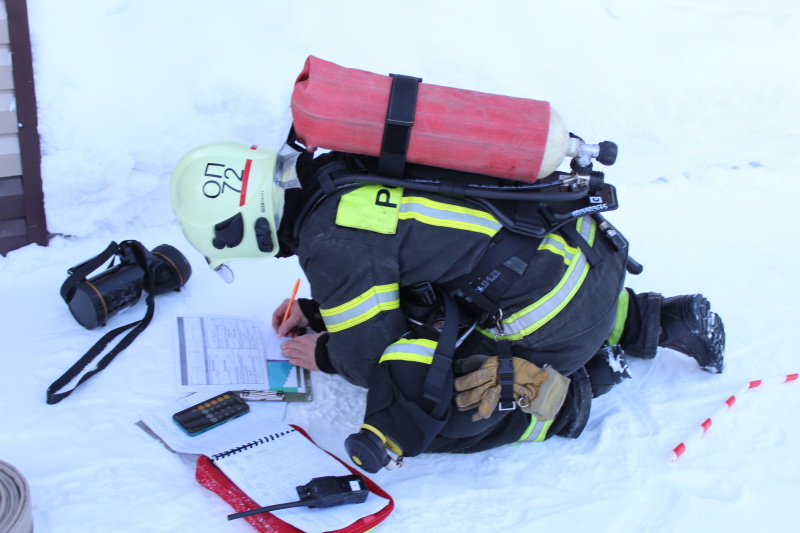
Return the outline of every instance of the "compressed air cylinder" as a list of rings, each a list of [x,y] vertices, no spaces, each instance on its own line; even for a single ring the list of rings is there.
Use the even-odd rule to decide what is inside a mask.
[[[407,162],[482,174],[519,181],[533,182],[552,173],[562,163],[569,147],[569,135],[560,117],[548,102],[419,83],[414,121],[407,150]],[[292,110],[295,130],[298,140],[310,149],[322,148],[380,157],[392,81],[391,77],[343,67],[310,55],[296,81],[292,97]]]

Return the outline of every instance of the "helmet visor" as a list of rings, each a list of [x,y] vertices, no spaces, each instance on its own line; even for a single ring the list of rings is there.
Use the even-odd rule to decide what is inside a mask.
[[[301,188],[295,165],[300,154],[296,149],[285,143],[284,143],[277,152],[275,165],[274,184],[283,189]]]

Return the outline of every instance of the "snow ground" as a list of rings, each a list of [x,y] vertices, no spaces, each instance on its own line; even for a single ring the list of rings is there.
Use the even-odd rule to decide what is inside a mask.
[[[800,136],[799,78],[800,8],[791,0],[615,0],[458,2],[409,0],[401,6],[364,1],[283,3],[240,0],[79,0],[75,2],[28,0],[36,75],[48,228],[54,235],[48,247],[29,246],[0,258],[0,458],[16,466],[30,481],[36,532],[246,532],[247,523],[226,521],[227,505],[193,481],[193,459],[171,454],[133,424],[148,410],[176,398],[171,317],[183,313],[233,314],[268,319],[301,273],[294,259],[236,264],[236,283],[222,284],[184,240],[170,209],[167,186],[172,167],[185,152],[205,142],[227,139],[264,144],[273,142],[295,78],[309,53],[352,68],[417,75],[431,83],[550,101],[573,131],[589,141],[613,140],[621,146],[618,163],[607,170],[607,179],[617,186],[622,208],[608,217],[632,241],[632,255],[646,267],[643,275],[628,279],[632,288],[672,294],[703,292],[725,320],[728,342],[725,373],[710,376],[685,357],[664,350],[654,361],[631,361],[634,378],[595,402],[589,425],[580,440],[513,445],[471,456],[426,455],[409,461],[402,469],[373,476],[395,499],[397,508],[377,531],[685,531],[794,531],[800,482],[798,454],[800,395],[796,382],[749,392],[678,463],[669,462],[669,451],[748,381],[800,372],[795,339],[799,297],[794,206],[800,190],[794,158]],[[57,406],[45,405],[45,389],[104,333],[80,328],[57,294],[67,268],[100,252],[110,240],[137,239],[151,248],[169,242],[192,261],[193,277],[181,292],[158,297],[153,325],[103,372]],[[360,423],[365,394],[337,377],[314,374],[315,402],[290,406],[285,420],[303,426],[321,446],[344,457],[342,442]],[[118,317],[117,326],[144,314],[141,305]]]

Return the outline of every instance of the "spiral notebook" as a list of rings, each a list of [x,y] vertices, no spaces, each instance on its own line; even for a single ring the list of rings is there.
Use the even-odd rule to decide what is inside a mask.
[[[260,531],[318,533],[332,531],[354,533],[371,529],[393,509],[393,502],[389,496],[361,473],[347,466],[336,457],[317,446],[301,428],[276,421],[274,410],[265,405],[252,405],[250,413],[195,437],[187,437],[168,416],[175,408],[160,408],[143,417],[141,424],[173,451],[181,453],[199,454],[203,456],[198,460],[196,476],[201,485],[216,493],[239,511],[275,504],[295,501],[299,498],[295,487],[306,484],[315,477],[348,475],[355,473],[363,476],[371,491],[365,503],[317,509],[304,507],[286,509],[244,518]],[[259,528],[258,524],[270,524],[266,529]]]
[[[229,450],[222,451],[208,458],[249,497],[261,506],[298,500],[296,487],[307,484],[312,478],[324,476],[343,476],[352,474],[342,463],[318,447],[298,430],[290,426],[286,426]],[[344,528],[366,516],[379,512],[389,502],[371,492],[365,503],[318,509],[308,508],[292,508],[272,512],[276,517],[308,533],[338,530]]]
[[[292,426],[297,445],[301,436],[318,451],[323,452],[347,472],[362,475],[370,491],[367,503],[323,509],[296,508],[291,510],[300,512],[304,511],[303,516],[286,516],[285,510],[253,515],[243,518],[260,533],[298,533],[314,531],[331,531],[337,533],[360,533],[371,531],[392,512],[394,503],[391,497],[370,479],[316,446],[301,428]],[[197,460],[196,478],[199,484],[221,496],[237,513],[258,507],[259,503],[247,494],[261,491],[258,487],[248,492],[233,482],[220,467],[225,468],[229,474],[231,465],[217,459],[213,462],[207,456],[202,456]],[[337,516],[335,521],[331,520],[323,513],[336,509],[340,511],[356,511],[351,516]],[[346,524],[338,529],[332,529],[341,524]],[[295,439],[286,439],[287,443]],[[296,490],[294,494],[296,500]]]

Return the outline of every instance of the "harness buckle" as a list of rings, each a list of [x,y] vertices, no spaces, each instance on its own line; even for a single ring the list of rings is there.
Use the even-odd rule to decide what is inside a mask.
[[[512,411],[518,406],[514,399],[513,389],[514,379],[514,369],[513,358],[510,351],[510,345],[509,341],[502,341],[502,346],[507,350],[502,350],[498,356],[498,367],[497,371],[498,377],[498,382],[501,388],[501,396],[498,405],[498,411]],[[498,319],[498,327],[500,323]]]
[[[517,407],[517,403],[513,401],[508,402],[504,402],[500,401],[502,402],[498,402],[498,411],[511,411],[515,409]]]
[[[412,298],[414,303],[417,305],[428,307],[438,303],[439,301],[437,294],[431,283],[427,281],[404,287],[407,291],[407,297]]]
[[[504,386],[509,385],[513,386],[514,380],[514,374],[513,361],[511,356],[504,356],[502,355],[498,357],[498,380],[501,387]]]

